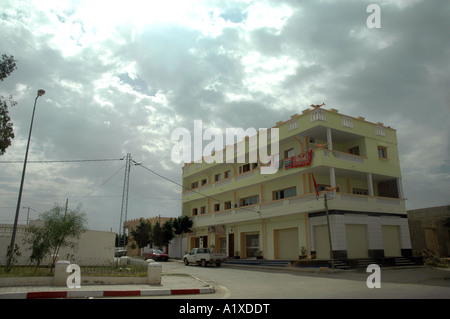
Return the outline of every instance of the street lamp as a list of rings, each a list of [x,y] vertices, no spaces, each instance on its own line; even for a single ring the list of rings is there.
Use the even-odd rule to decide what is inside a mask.
[[[45,90],[40,89],[37,91],[37,95],[35,99],[33,111],[31,121],[26,151],[23,168],[20,187],[19,192],[14,223],[12,233],[11,241],[8,249],[7,270],[11,266],[16,235],[18,220],[20,208],[22,194],[25,175],[29,147],[31,136],[34,118],[36,106],[37,98],[45,94]]]

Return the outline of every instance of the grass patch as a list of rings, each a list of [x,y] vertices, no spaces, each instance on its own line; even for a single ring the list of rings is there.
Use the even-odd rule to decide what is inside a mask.
[[[6,266],[2,266],[1,268],[0,266],[0,278],[9,277],[40,277],[53,276],[53,273],[50,273],[50,268],[48,267],[40,267],[36,268],[35,266],[14,266],[8,273],[6,270]]]
[[[80,266],[81,276],[94,277],[147,277],[147,267],[140,265],[129,265],[121,267],[114,265],[109,266]],[[53,276],[53,270],[50,274],[50,268],[46,266],[36,268],[36,266],[15,266],[8,272],[6,272],[6,267],[2,266],[0,269],[0,278],[9,277],[30,277]]]
[[[139,265],[128,265],[123,267],[115,266],[81,266],[81,275],[83,276],[92,277],[96,276],[103,277],[147,277],[147,267]]]

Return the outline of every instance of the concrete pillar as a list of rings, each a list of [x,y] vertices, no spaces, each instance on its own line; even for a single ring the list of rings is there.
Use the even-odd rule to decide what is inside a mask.
[[[330,182],[330,187],[332,188],[336,187],[335,170],[334,166],[329,168]]]
[[[327,136],[328,148],[329,150],[333,150],[332,141],[331,128],[327,127],[326,130]]]
[[[396,179],[397,183],[397,186],[399,199],[403,199],[404,197],[403,189],[402,184],[402,178],[398,178]]]
[[[370,196],[374,196],[373,186],[372,175],[371,173],[367,173],[367,179],[368,191],[368,195]]]
[[[149,264],[148,262],[147,275],[147,280],[148,284],[153,285],[157,285],[161,284],[161,280],[162,268],[160,264],[155,262],[150,262]]]
[[[53,285],[56,286],[67,286],[67,277],[71,274],[67,272],[67,268],[70,264],[70,262],[61,260],[56,262],[55,266],[54,275]]]

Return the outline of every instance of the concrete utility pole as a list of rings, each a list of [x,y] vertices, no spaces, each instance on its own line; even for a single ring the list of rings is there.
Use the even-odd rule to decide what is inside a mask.
[[[324,193],[324,203],[326,214],[328,230],[329,243],[330,249],[330,255],[332,270],[336,269],[335,268],[334,262],[334,258],[332,246],[331,232],[331,228],[329,220],[328,207],[328,205],[327,200],[328,200],[327,196],[333,194],[333,197],[330,199],[334,198],[335,193],[336,195],[336,191],[340,186],[339,185],[335,187],[327,187],[328,193]]]
[[[329,244],[330,250],[330,257],[332,270],[336,269],[335,268],[334,263],[334,259],[332,245],[331,233],[331,229],[329,219],[328,209],[327,198],[328,193],[325,193],[324,196],[324,204],[326,212],[327,225],[328,229]]]
[[[129,190],[129,177],[132,159],[131,158],[131,153],[127,153],[126,157],[125,172],[123,190],[121,213],[119,229],[119,242],[118,240],[119,247],[125,247],[126,245],[126,241],[124,237],[125,235],[125,223],[127,219],[128,194]]]

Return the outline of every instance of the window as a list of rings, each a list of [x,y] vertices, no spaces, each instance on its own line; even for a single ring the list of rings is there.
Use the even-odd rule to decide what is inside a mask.
[[[273,200],[277,200],[296,196],[296,187],[292,187],[286,189],[275,191],[273,193]]]
[[[368,195],[368,191],[367,189],[363,189],[353,188],[353,194],[360,195]]]
[[[324,110],[320,110],[318,109],[311,112],[311,122],[318,121],[316,120],[326,121],[326,115]]]
[[[224,178],[226,179],[231,177],[231,170],[229,170],[224,173]]]
[[[291,131],[297,128],[298,126],[298,121],[299,120],[295,119],[288,122],[288,131]]]
[[[198,213],[198,209],[197,208],[193,208],[192,213],[193,216],[196,216]]]
[[[202,179],[201,182],[201,186],[203,186],[207,184],[207,179]]]
[[[376,128],[376,134],[380,136],[385,136],[385,134],[384,127],[382,126],[377,125]]]
[[[293,157],[294,155],[294,149],[292,148],[290,149],[289,149],[285,151],[284,152],[284,156],[285,160],[287,158]]]
[[[220,211],[220,203],[216,203],[218,204],[214,204],[214,210],[215,212]]]
[[[202,206],[200,209],[200,214],[205,214],[206,212],[206,206]]]
[[[387,147],[382,146],[378,146],[378,157],[381,159],[388,159],[387,152]]]
[[[198,188],[198,181],[195,182],[191,184],[191,189]]]
[[[259,234],[251,234],[245,236],[245,249],[246,257],[257,257],[258,255],[258,251],[260,250],[259,243]]]
[[[218,249],[220,253],[226,254],[227,243],[227,239],[226,236],[222,236],[220,237],[219,238],[219,245]]]
[[[258,167],[258,163],[256,162],[257,163],[252,163],[252,169],[256,169]]]
[[[250,164],[246,164],[242,166],[242,173],[244,173],[250,171]]]
[[[360,156],[358,155],[360,155],[359,146],[357,146],[355,147],[351,148],[347,151],[351,154]]]
[[[231,201],[228,201],[224,203],[224,209],[227,210],[231,209]]]
[[[348,117],[343,116],[342,119],[342,125],[345,127],[353,128],[352,119]]]
[[[218,180],[219,182],[221,178],[221,174],[220,173],[215,175],[215,179],[216,183]]]
[[[240,206],[244,206],[253,205],[259,203],[259,195],[254,195],[249,197],[240,199]]]

